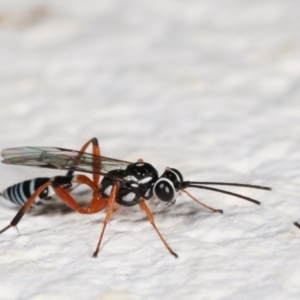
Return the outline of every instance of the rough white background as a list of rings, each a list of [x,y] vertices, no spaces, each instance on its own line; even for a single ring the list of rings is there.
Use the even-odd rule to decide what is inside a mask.
[[[229,189],[248,195],[289,214],[300,222],[300,38],[300,2],[291,0],[249,1],[172,1],[71,0],[33,1],[1,0],[0,6],[0,149],[16,146],[53,146],[78,149],[91,137],[98,137],[104,155],[131,161],[141,158],[154,164],[160,172],[167,166],[178,168],[190,180],[229,181],[269,185],[286,192],[265,192],[246,189]],[[0,236],[0,299],[99,299],[104,300],[175,299],[300,299],[300,232],[279,216],[248,202],[212,192],[189,190],[208,205],[224,209],[225,215],[212,214],[185,197],[181,197],[173,207],[152,207],[158,227],[179,257],[175,260],[166,250],[142,212],[135,208],[122,208],[114,214],[106,232],[103,246],[97,259],[91,258],[101,229],[104,212],[88,216],[58,208],[41,213],[28,213],[18,225],[20,233],[12,229]],[[20,181],[38,176],[50,176],[62,173],[49,170],[0,165],[1,189]],[[1,198],[0,228],[6,226],[17,212],[17,208]]]

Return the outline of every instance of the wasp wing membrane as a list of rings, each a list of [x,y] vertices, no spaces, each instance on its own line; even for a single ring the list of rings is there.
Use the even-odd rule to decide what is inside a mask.
[[[17,147],[15,148],[8,148],[3,150],[1,154],[4,159],[2,162],[8,164],[20,165],[56,169],[77,171],[89,173],[97,173],[102,175],[106,175],[111,171],[127,168],[126,167],[132,163],[107,157],[94,155],[89,153],[66,149],[50,147]]]

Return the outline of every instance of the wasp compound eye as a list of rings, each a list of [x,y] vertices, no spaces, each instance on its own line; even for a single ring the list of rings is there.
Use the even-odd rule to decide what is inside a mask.
[[[174,199],[175,195],[175,191],[173,183],[170,180],[166,178],[160,178],[155,184],[153,190],[154,195],[160,200],[166,202],[170,202]]]

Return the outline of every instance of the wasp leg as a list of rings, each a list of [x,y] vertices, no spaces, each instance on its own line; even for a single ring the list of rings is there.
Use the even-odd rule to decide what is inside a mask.
[[[38,195],[49,186],[53,186],[52,187],[55,193],[67,206],[76,211],[83,214],[90,214],[98,212],[102,210],[106,207],[108,203],[107,199],[101,197],[98,192],[98,185],[94,184],[89,178],[84,175],[78,175],[74,177],[74,182],[81,184],[86,184],[92,188],[94,192],[94,195],[87,208],[84,208],[77,204],[73,197],[61,186],[55,181],[55,177],[42,185],[38,188],[36,190],[22,207],[17,214],[13,219],[10,224],[1,230],[0,233],[1,234],[5,231],[11,227],[15,227],[19,222],[31,206]],[[112,192],[117,193],[113,189]]]
[[[185,190],[180,190],[185,193],[193,200],[197,203],[210,210],[215,213],[219,213],[223,214],[223,210],[219,209],[215,209],[207,205],[202,202],[201,202],[193,196],[188,192]]]
[[[146,214],[151,224],[154,228],[159,236],[161,240],[164,244],[170,253],[176,258],[178,258],[178,256],[170,247],[164,239],[163,237],[157,228],[154,221],[154,218],[151,212],[146,204],[144,199],[142,199],[139,203],[140,209],[144,211],[145,211]]]
[[[100,149],[99,143],[97,138],[93,138],[86,142],[79,151],[83,153],[81,155],[79,154],[77,158],[80,158],[81,156],[86,150],[89,145],[92,144],[92,153],[94,156],[93,161],[95,166],[97,165],[95,161],[96,159],[96,157],[100,157],[101,154]],[[100,176],[94,169],[93,178],[93,182],[98,185],[100,180]],[[75,171],[68,171],[67,176],[72,176],[74,172]]]
[[[117,183],[114,183],[113,187],[107,202],[108,207],[106,215],[102,229],[100,236],[95,252],[93,253],[93,257],[97,257],[99,251],[106,227],[106,226],[109,221],[111,216],[114,211],[114,208],[115,200],[119,187],[119,183],[115,182]]]

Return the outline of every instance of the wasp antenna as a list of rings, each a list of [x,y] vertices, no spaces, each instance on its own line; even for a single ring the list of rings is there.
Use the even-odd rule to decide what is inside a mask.
[[[217,182],[196,182],[190,181],[186,183],[195,185],[199,184],[200,185],[216,185],[233,186],[242,187],[258,189],[267,190],[271,191],[273,189],[270,187],[255,185],[245,184],[235,183]]]
[[[226,194],[243,199],[251,202],[258,205],[261,205],[261,202],[252,198],[235,193],[224,190],[219,189],[215,188],[198,185],[190,184],[190,182],[183,182],[181,186],[180,185],[181,189],[184,189],[190,187],[196,188],[209,190],[217,192]]]
[[[229,195],[246,200],[260,206],[265,207],[265,208],[270,210],[274,213],[281,216],[281,217],[286,219],[299,229],[300,229],[300,224],[292,219],[290,216],[282,212],[277,210],[272,207],[262,203],[262,202],[259,201],[252,198],[235,193],[224,190],[214,188],[198,185],[190,184],[190,182],[183,182],[182,184],[183,188],[187,188],[190,187],[204,189],[213,191]]]

